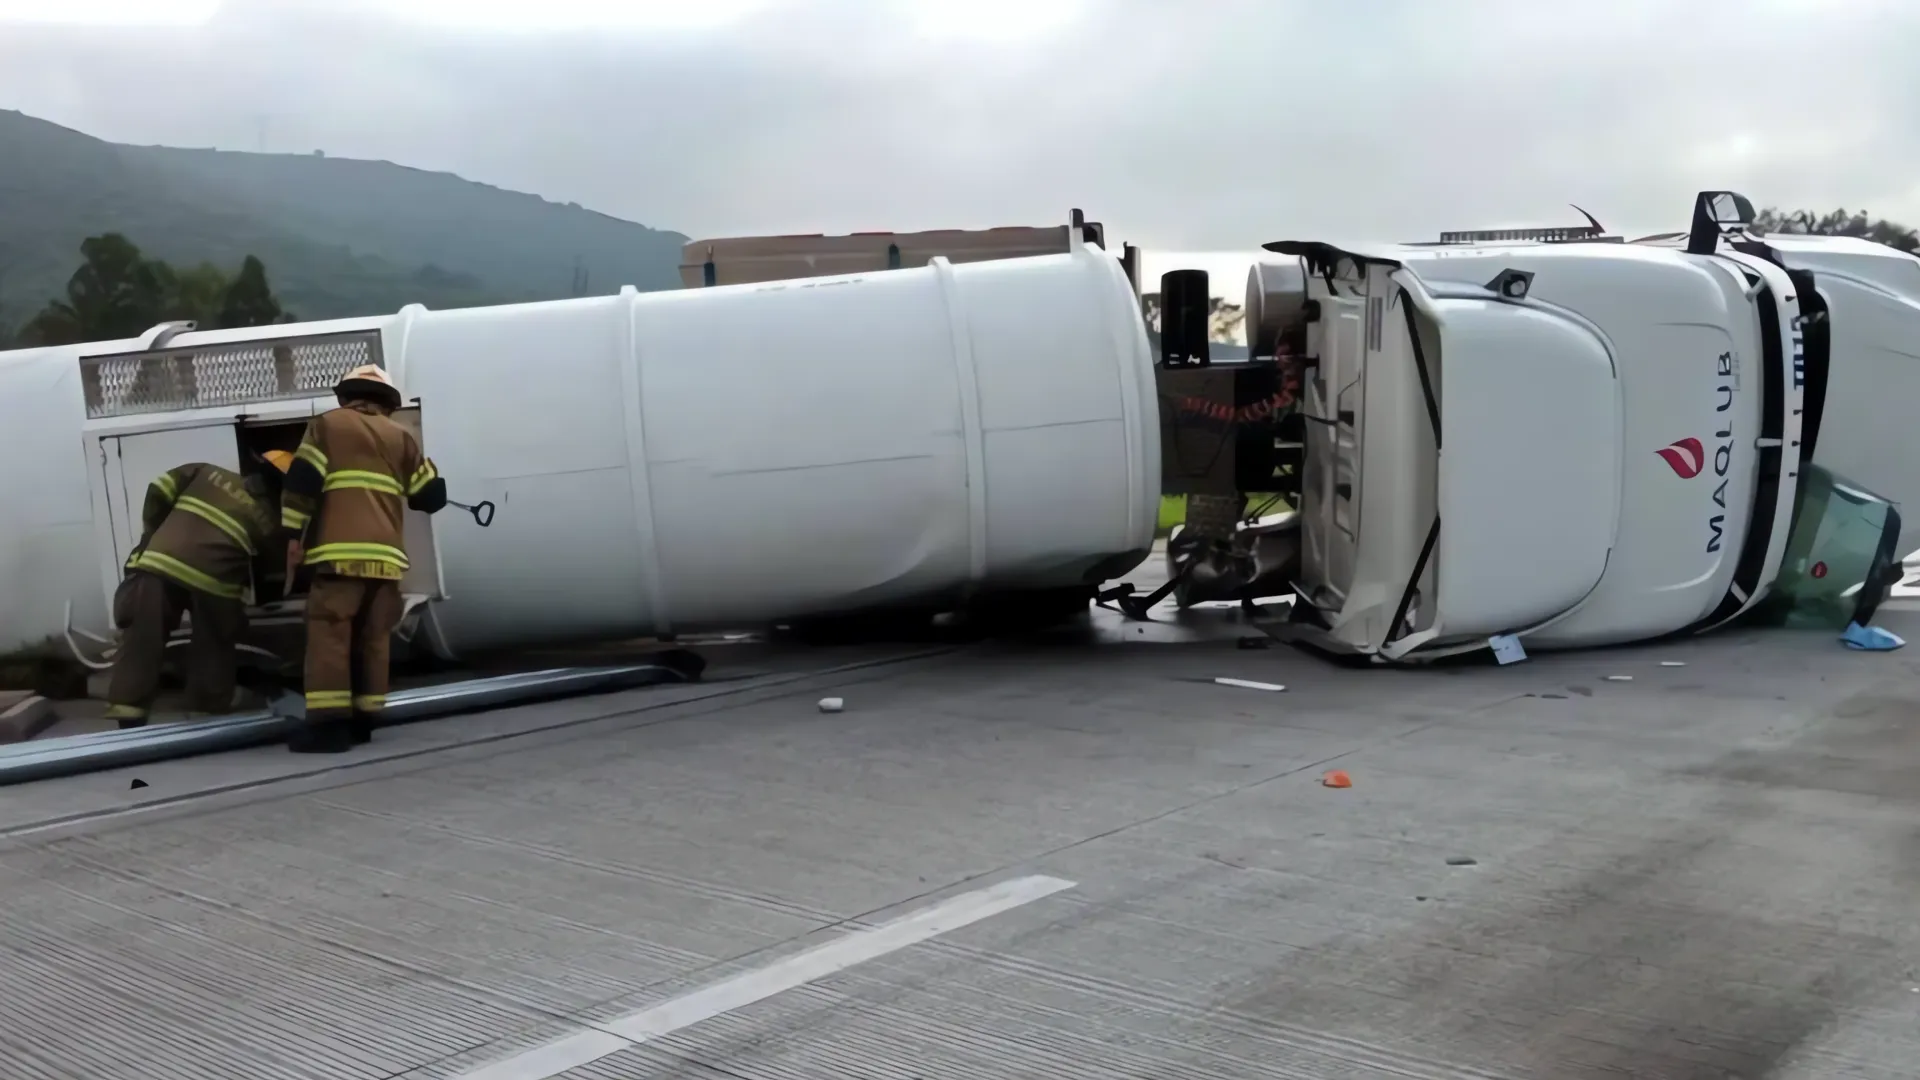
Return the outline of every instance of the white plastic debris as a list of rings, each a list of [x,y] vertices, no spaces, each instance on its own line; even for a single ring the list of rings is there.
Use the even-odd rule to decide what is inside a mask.
[[[818,703],[819,711],[823,713],[838,713],[844,710],[844,700],[839,697],[829,697],[821,699]]]
[[[1498,663],[1502,666],[1526,660],[1527,655],[1523,646],[1516,635],[1504,634],[1491,637],[1487,640]]]
[[[1616,674],[1618,675],[1609,675],[1605,677],[1607,681],[1624,682],[1633,680],[1633,675]]]
[[[1685,667],[1687,663],[1680,661],[1661,661],[1659,666],[1672,668]]]
[[[1285,685],[1226,677],[1216,677],[1213,681],[1219,685],[1271,692],[1280,692],[1286,689]]]

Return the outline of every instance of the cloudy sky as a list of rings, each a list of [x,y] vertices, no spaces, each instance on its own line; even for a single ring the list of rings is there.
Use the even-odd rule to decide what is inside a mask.
[[[383,158],[540,194],[695,235],[1052,223],[1079,205],[1121,238],[1161,251],[1235,249],[1287,235],[1396,240],[1427,238],[1441,229],[1576,222],[1575,202],[1623,232],[1681,228],[1696,189],[1732,186],[1764,205],[1859,207],[1920,224],[1920,1],[1906,0],[416,0],[0,0],[0,104],[119,141]]]

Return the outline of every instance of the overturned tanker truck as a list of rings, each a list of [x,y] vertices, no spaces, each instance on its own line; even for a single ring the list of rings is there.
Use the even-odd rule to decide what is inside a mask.
[[[446,660],[490,649],[872,615],[918,618],[970,606],[1042,622],[1074,612],[1148,557],[1163,491],[1231,507],[1178,542],[1180,581],[1212,567],[1214,593],[1243,600],[1277,579],[1294,596],[1290,630],[1330,649],[1406,661],[1475,648],[1511,632],[1537,646],[1571,648],[1724,626],[1778,594],[1816,592],[1855,607],[1881,594],[1900,520],[1865,452],[1828,473],[1808,442],[1827,402],[1848,401],[1847,426],[1878,425],[1865,384],[1920,373],[1905,352],[1841,353],[1837,305],[1709,193],[1685,245],[1555,242],[1376,248],[1287,241],[1255,271],[1254,359],[1208,364],[1204,275],[1165,278],[1157,357],[1140,305],[1137,250],[1109,255],[1102,228],[1079,215],[1055,229],[690,243],[683,290],[560,301],[210,332],[169,324],[132,340],[0,353],[0,456],[34,466],[0,471],[0,654],[38,651],[98,660],[113,636],[108,602],[135,543],[146,484],[183,461],[260,469],[265,451],[291,449],[341,373],[366,362],[384,366],[411,399],[404,413],[460,502],[492,505],[491,525],[410,514],[403,642]],[[251,599],[255,632],[299,626],[303,598],[277,578],[278,552],[262,552]],[[1291,509],[1254,525],[1238,520],[1248,492],[1272,495]],[[1884,319],[1911,317],[1916,288],[1874,301]],[[1879,425],[1903,465],[1915,433]]]

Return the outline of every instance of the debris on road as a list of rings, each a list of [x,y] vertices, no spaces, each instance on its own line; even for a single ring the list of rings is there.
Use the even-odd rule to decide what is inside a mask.
[[[1270,683],[1226,677],[1215,677],[1212,682],[1220,685],[1272,692],[1284,691],[1286,687],[1282,684]]]
[[[1510,634],[1492,636],[1487,640],[1498,663],[1502,666],[1523,661],[1528,658],[1524,648],[1516,635]]]
[[[844,710],[844,700],[839,697],[829,697],[821,699],[818,703],[819,711],[823,713],[838,713]]]
[[[1660,666],[1674,668],[1685,667],[1686,663],[1682,661],[1660,661]]]
[[[42,696],[24,691],[0,691],[0,743],[24,742],[38,737],[60,720],[52,702]]]
[[[1352,782],[1348,773],[1343,770],[1336,770],[1326,772],[1321,779],[1321,784],[1326,787],[1343,789],[1352,787]]]
[[[1902,647],[1905,643],[1901,637],[1883,628],[1875,626],[1862,626],[1857,622],[1850,622],[1840,638],[1848,648],[1864,651],[1890,651]]]
[[[1450,866],[1471,866],[1478,865],[1477,860],[1471,857],[1463,856],[1453,856],[1446,859],[1446,864]]]
[[[1607,681],[1621,682],[1632,681],[1633,675],[1617,674],[1615,675],[1609,675],[1605,677]]]

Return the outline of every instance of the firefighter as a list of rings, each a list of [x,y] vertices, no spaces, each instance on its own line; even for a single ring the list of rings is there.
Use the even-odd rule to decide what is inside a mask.
[[[274,482],[294,461],[290,452],[271,451],[264,455],[277,472],[244,476],[208,463],[185,464],[163,474],[149,484],[142,512],[142,536],[126,566],[127,573],[114,598],[114,622],[123,633],[110,677],[107,716],[124,729],[144,727],[157,688],[166,647],[183,614],[190,614],[192,634],[185,664],[191,711],[196,713],[223,714],[232,708],[236,681],[237,637],[244,628],[254,558],[275,533]]]
[[[403,532],[406,508],[434,514],[446,504],[445,484],[413,433],[391,418],[404,401],[399,390],[379,365],[364,365],[349,372],[334,388],[340,407],[315,417],[309,424],[286,478],[280,525],[288,537],[288,580],[304,565],[313,573],[306,601],[305,722],[288,737],[288,748],[297,753],[340,753],[369,740],[386,701],[391,637],[404,611],[399,582],[408,565]]]

